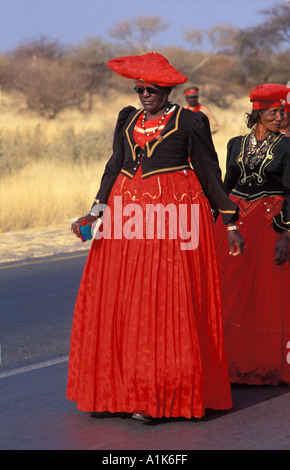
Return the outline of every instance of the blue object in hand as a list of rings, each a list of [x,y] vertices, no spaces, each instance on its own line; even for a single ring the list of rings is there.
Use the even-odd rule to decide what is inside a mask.
[[[91,226],[92,225],[88,224],[84,221],[83,220],[83,225],[80,226],[81,239],[83,243],[84,242],[88,240],[92,239]]]

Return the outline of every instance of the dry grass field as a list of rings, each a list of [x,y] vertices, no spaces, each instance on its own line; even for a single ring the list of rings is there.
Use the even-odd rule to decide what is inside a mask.
[[[0,168],[1,172],[0,191],[0,232],[15,232],[36,227],[55,226],[62,225],[87,212],[97,191],[106,160],[110,157],[113,131],[119,110],[128,104],[139,106],[139,98],[133,95],[112,95],[104,101],[101,97],[95,100],[93,112],[85,114],[77,110],[65,110],[53,120],[47,120],[27,111],[21,95],[6,95],[2,93],[0,133]],[[235,102],[230,109],[223,110],[208,103],[220,124],[220,131],[213,136],[221,167],[224,172],[226,145],[228,140],[233,136],[247,132],[244,122],[245,113],[250,109],[248,98],[246,97]]]

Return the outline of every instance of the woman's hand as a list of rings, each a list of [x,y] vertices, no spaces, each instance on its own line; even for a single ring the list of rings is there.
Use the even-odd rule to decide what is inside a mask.
[[[97,220],[97,217],[94,216],[90,214],[87,215],[83,217],[81,217],[75,222],[71,225],[71,231],[78,237],[82,236],[81,235],[80,231],[80,227],[82,224],[82,223],[84,219],[87,223],[92,224]]]
[[[277,266],[281,265],[290,260],[290,232],[288,232],[284,231],[281,238],[277,244],[276,245],[274,249],[276,255],[274,261]]]
[[[227,233],[229,245],[229,254],[232,256],[238,256],[244,253],[245,248],[245,244],[243,236],[242,236],[238,230],[239,229],[235,229],[231,230],[227,229]]]

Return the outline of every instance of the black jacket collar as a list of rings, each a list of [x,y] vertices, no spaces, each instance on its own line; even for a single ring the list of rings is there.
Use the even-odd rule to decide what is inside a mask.
[[[147,156],[150,158],[157,145],[178,129],[179,121],[180,114],[182,109],[179,105],[175,104],[175,108],[171,117],[164,127],[161,132],[157,137],[146,143],[145,147],[147,152]],[[129,117],[129,123],[126,128],[125,131],[128,142],[131,148],[133,159],[135,162],[136,158],[136,151],[139,146],[135,141],[133,137],[133,133],[135,125],[139,117],[144,108],[134,111],[134,114]]]

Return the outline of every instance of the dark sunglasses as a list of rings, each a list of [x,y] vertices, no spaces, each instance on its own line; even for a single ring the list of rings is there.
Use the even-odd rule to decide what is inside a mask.
[[[159,89],[158,87],[150,86],[145,87],[140,85],[136,85],[134,88],[135,92],[139,94],[143,94],[146,89],[149,94],[157,94]]]

